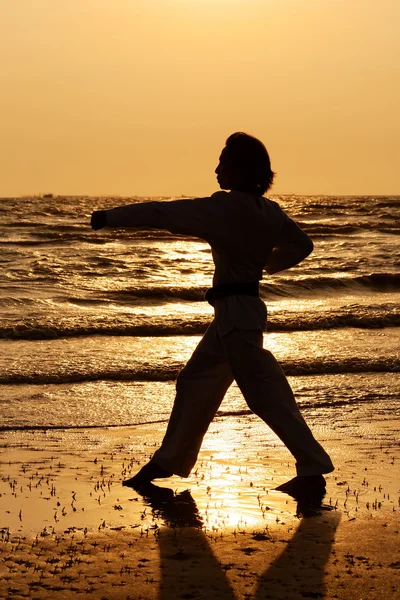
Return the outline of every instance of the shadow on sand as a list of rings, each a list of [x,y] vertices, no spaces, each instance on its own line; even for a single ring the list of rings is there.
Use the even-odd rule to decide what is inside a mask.
[[[254,555],[249,549],[239,547],[239,543],[232,542],[222,562],[215,555],[211,546],[216,543],[203,531],[203,522],[193,498],[188,490],[175,495],[173,490],[150,484],[140,491],[146,504],[151,506],[155,517],[164,520],[166,527],[162,529],[159,539],[161,574],[159,600],[170,600],[174,598],[198,599],[205,598],[217,598],[237,600],[232,586],[242,589],[241,594],[254,600],[300,598],[321,598],[325,597],[324,573],[326,564],[329,558],[340,516],[337,512],[324,510],[321,497],[309,505],[299,503],[297,509],[299,524],[291,538],[279,541],[263,536],[253,548]],[[276,557],[283,541],[285,549]],[[227,570],[231,572],[228,580]]]

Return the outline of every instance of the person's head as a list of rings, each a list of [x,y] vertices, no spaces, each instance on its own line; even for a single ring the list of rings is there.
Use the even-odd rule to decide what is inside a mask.
[[[225,146],[221,153],[218,166],[215,171],[221,189],[242,191],[260,195],[264,194],[272,185],[274,177],[274,173],[271,168],[270,159],[267,151],[264,145],[257,138],[242,132],[236,132],[229,136]]]

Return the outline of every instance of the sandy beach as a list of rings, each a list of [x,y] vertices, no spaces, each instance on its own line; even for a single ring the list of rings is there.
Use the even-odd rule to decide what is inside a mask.
[[[355,411],[346,426],[314,430],[335,461],[336,471],[327,476],[327,493],[318,515],[304,516],[294,500],[273,488],[294,475],[294,463],[284,446],[255,418],[233,416],[217,418],[209,430],[194,473],[186,480],[175,477],[161,483],[148,498],[120,485],[122,480],[132,474],[147,460],[161,439],[165,424],[121,428],[10,432],[2,433],[0,494],[1,534],[1,598],[78,598],[90,594],[97,599],[115,599],[280,598],[394,599],[399,597],[399,446],[396,440],[397,422],[387,416],[373,423]]]

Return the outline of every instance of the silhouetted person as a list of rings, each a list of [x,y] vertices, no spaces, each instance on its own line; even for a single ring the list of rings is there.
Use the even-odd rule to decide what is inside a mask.
[[[177,378],[175,402],[162,445],[139,473],[123,484],[137,488],[155,479],[178,475],[186,478],[196,462],[203,438],[229,387],[235,380],[251,410],[267,423],[283,442],[296,459],[297,477],[277,489],[297,496],[304,490],[323,490],[325,486],[324,474],[332,471],[334,467],[327,453],[315,439],[300,413],[287,379],[273,355],[263,348],[263,332],[266,326],[266,308],[259,296],[259,284],[264,270],[270,275],[297,265],[313,251],[312,241],[282,210],[277,203],[262,196],[272,184],[274,175],[267,150],[258,139],[243,133],[234,133],[227,140],[215,172],[221,190],[210,197],[162,202],[145,202],[93,213],[91,223],[94,230],[104,227],[149,227],[201,238],[210,244],[215,265],[213,287],[208,290],[206,298],[214,308],[215,317],[187,364]]]

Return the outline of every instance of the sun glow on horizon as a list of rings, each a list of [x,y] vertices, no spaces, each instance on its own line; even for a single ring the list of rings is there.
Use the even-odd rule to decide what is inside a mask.
[[[156,0],[128,2],[121,0],[87,0],[55,3],[50,0],[21,0],[17,3],[5,3],[0,10],[0,43],[5,60],[1,67],[3,87],[0,106],[3,115],[1,156],[3,173],[0,196],[30,194],[48,191],[61,194],[180,195],[206,195],[215,190],[214,163],[228,134],[241,129],[260,137],[268,147],[277,176],[273,193],[398,194],[400,74],[399,69],[400,39],[397,26],[400,18],[400,4],[395,0],[363,4],[335,0],[225,1]]]

